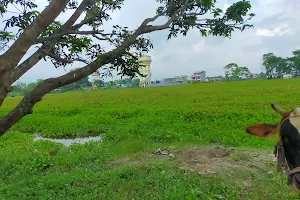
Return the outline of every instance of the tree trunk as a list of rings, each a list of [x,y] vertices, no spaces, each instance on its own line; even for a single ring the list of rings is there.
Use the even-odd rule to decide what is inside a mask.
[[[33,105],[42,99],[37,99],[40,97],[28,96],[26,97],[25,97],[19,105],[4,118],[0,120],[0,136],[1,136],[10,128],[24,116],[28,114],[32,113]]]
[[[4,101],[7,96],[7,95],[11,90],[12,92],[12,87],[9,85],[4,84],[6,83],[2,83],[0,87],[0,107],[1,107]]]
[[[34,66],[43,58],[46,56],[46,52],[50,50],[60,39],[61,38],[56,38],[51,40],[50,40],[45,43],[32,55],[20,64],[16,68],[11,71],[10,72],[9,76],[5,75],[2,79],[9,77],[8,81],[6,81],[10,84],[12,84],[17,80],[25,73]],[[69,19],[66,22],[58,31],[58,33],[63,32],[69,29],[72,29],[72,27],[84,11],[87,6],[93,1],[91,0],[84,0]],[[81,26],[76,27],[80,29]],[[1,82],[1,75],[0,77],[0,84]]]
[[[62,76],[55,78],[51,78],[46,80],[42,82],[34,89],[27,95],[21,101],[10,113],[0,120],[0,137],[6,132],[16,123],[25,116],[32,113],[34,105],[38,102],[42,100],[43,96],[50,92],[54,89],[77,81],[91,74],[99,68],[104,65],[109,63],[114,59],[121,55],[122,51],[115,52],[113,51],[102,55],[95,61],[85,67],[68,73]]]
[[[148,33],[150,31],[141,25],[134,33],[131,37],[130,37],[121,45],[115,49],[111,51],[101,55],[93,62],[84,67],[68,73],[59,77],[47,79],[42,82],[32,90],[29,94],[25,96],[22,100],[10,113],[0,120],[0,137],[4,134],[15,124],[21,119],[25,116],[32,113],[34,105],[38,102],[42,100],[43,97],[54,89],[77,81],[91,74],[106,64],[110,63],[117,58],[124,54],[127,48],[135,42],[138,36],[146,32]],[[0,92],[0,95],[5,93]]]

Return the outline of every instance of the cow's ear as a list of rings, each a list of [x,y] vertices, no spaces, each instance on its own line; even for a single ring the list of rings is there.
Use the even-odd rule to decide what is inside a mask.
[[[276,136],[276,131],[277,125],[269,124],[256,124],[251,126],[250,126],[246,128],[246,132],[252,135],[262,138],[267,138]]]

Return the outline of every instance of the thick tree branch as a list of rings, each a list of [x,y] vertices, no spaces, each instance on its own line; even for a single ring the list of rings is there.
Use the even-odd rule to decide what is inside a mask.
[[[50,41],[45,43],[41,48],[30,57],[27,59],[14,70],[14,72],[7,76],[10,77],[10,84],[11,84],[17,80],[26,72],[33,66],[39,62],[44,56],[46,56],[45,52],[49,51],[55,44],[55,42],[59,40],[59,38],[55,38]],[[149,22],[158,18],[159,16],[157,15],[152,18],[146,19],[139,28],[140,34],[147,33],[158,30],[169,28],[170,24],[179,17],[178,14],[188,7],[194,4],[195,0],[191,2],[184,5],[177,10],[170,18],[166,24],[159,26],[153,26],[145,25],[147,21]],[[81,16],[80,15],[85,9],[90,0],[84,0],[75,12],[58,32],[62,32],[68,30],[69,27],[75,23],[77,17]],[[0,104],[1,106],[5,97],[0,97]],[[73,28],[76,26],[76,28],[80,28],[81,27],[75,25]],[[84,23],[80,23],[80,25],[84,25]],[[1,90],[1,85],[0,88]]]
[[[11,78],[10,82],[11,84],[17,80],[26,72],[30,69],[36,64],[44,57],[46,56],[46,52],[48,52],[56,43],[61,38],[54,38],[50,41],[48,41],[39,48],[41,49],[38,50],[31,56],[22,63],[14,70],[10,76]],[[81,15],[89,4],[93,1],[91,0],[84,0],[79,6],[73,14],[61,28],[59,29],[57,34],[59,34],[59,32],[63,32],[66,31],[71,28]]]
[[[27,27],[17,40],[13,44],[0,58],[0,74],[9,69],[13,69],[19,62],[26,53],[29,48],[34,44],[40,34],[45,30],[47,26],[51,24],[55,19],[63,10],[69,1],[70,0],[52,0],[49,4],[33,22],[29,27]],[[6,63],[8,59],[11,63]]]
[[[99,56],[96,60],[84,67],[68,73],[62,76],[55,78],[51,78],[46,80],[41,83],[27,95],[23,98],[21,102],[6,116],[0,120],[0,136],[1,136],[23,117],[27,115],[32,113],[34,105],[38,102],[42,100],[43,96],[52,91],[52,90],[77,81],[91,74],[97,70],[104,65],[109,63],[116,59],[124,54],[125,50],[136,41],[137,37],[142,34],[142,27],[139,27],[124,43],[117,48],[111,51],[106,53]]]
[[[116,35],[117,37],[113,39],[119,46],[115,49],[100,55],[97,50],[103,48],[100,46],[92,47],[92,54],[91,58],[93,59],[98,55],[94,61],[84,67],[55,78],[51,78],[46,80],[41,83],[22,99],[20,103],[6,116],[0,120],[0,136],[1,136],[23,117],[31,113],[32,113],[34,105],[38,102],[48,93],[55,89],[82,79],[82,78],[86,77],[105,65],[110,63],[116,67],[129,63],[126,57],[123,61],[122,56],[127,55],[131,56],[129,61],[132,61],[133,55],[128,52],[133,48],[140,50],[147,51],[149,46],[148,40],[136,39],[142,34],[165,29],[170,28],[170,34],[176,33],[182,31],[184,35],[186,30],[187,30],[195,24],[195,17],[191,20],[187,19],[187,22],[181,22],[181,24],[177,24],[177,20],[181,20],[181,17],[185,18],[185,14],[188,12],[194,12],[196,6],[207,12],[211,7],[203,2],[198,0],[185,0],[185,3],[180,7],[172,1],[165,1],[166,11],[158,14],[151,18],[145,19],[139,28],[132,34],[128,31],[124,31],[124,34]],[[41,59],[47,55],[47,52],[51,52],[54,45],[59,41],[61,37],[54,37],[50,36],[38,51],[16,68],[15,68],[13,73],[10,74],[10,81],[16,80],[33,66]],[[223,21],[219,22],[217,18],[203,23],[211,23],[215,22],[216,27],[209,27],[214,31],[220,26],[225,26],[224,30],[216,31],[216,34],[227,35],[234,29],[224,23],[230,21],[230,16],[223,23]],[[73,26],[76,20],[74,21],[76,17],[67,23],[54,34],[60,34],[72,30],[72,31],[77,30],[91,18],[82,21],[77,25]],[[149,23],[154,21],[161,16],[167,16],[168,18],[167,23],[160,25],[150,25]],[[125,71],[124,74],[129,73],[135,75],[138,63],[134,62],[132,68],[120,68]],[[50,53],[51,57],[61,62],[68,63],[72,62],[72,61],[64,59]],[[232,20],[239,21],[242,25],[243,20],[240,20],[240,16],[235,17],[235,10],[233,9],[232,13],[234,13]],[[7,83],[3,88],[0,82],[0,94],[2,96],[1,90],[9,90]],[[80,12],[79,7],[77,11],[82,13],[86,6],[85,4]],[[93,1],[91,0],[83,0],[84,3]],[[96,20],[93,25],[97,26],[99,24]],[[175,26],[179,26],[179,29],[173,30]],[[87,46],[78,42],[80,46]],[[239,13],[246,9],[236,11]],[[248,9],[248,3],[244,2],[247,7]],[[98,17],[91,17],[95,20]],[[99,37],[92,33],[89,34]],[[1,106],[1,97],[0,95],[0,104]]]
[[[94,21],[94,19],[92,18],[87,18],[89,19],[84,19],[79,23],[73,26],[72,29],[76,30],[77,29],[78,29],[84,25]]]
[[[60,31],[64,31],[65,28],[68,28],[74,25],[75,23],[86,9],[86,7],[90,5],[92,2],[93,4],[93,0],[83,0],[79,6],[73,14],[64,25]],[[78,27],[79,28],[82,26]]]
[[[2,72],[1,74],[1,66],[5,65],[6,64],[7,66],[7,62],[1,65],[1,58],[0,61],[0,107],[3,103],[3,102],[7,95],[7,93],[11,91],[11,87],[10,85],[20,78],[20,77],[30,69],[36,64],[44,57],[46,56],[45,52],[50,50],[55,44],[55,43],[60,39],[56,38],[54,40],[48,41],[44,44],[43,44],[39,50],[38,50],[31,56],[23,62],[17,67],[12,71],[6,72]],[[84,11],[88,5],[93,1],[91,0],[83,0],[82,2],[73,14],[67,21],[58,31],[58,32],[62,32],[67,30],[71,28]],[[5,62],[6,59],[3,59],[2,62]],[[5,79],[1,77],[9,77]],[[16,65],[12,65],[13,68]]]

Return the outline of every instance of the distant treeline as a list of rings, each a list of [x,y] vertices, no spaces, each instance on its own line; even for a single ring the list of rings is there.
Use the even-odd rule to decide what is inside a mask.
[[[255,78],[259,78],[263,79],[266,78],[270,79],[277,78],[282,78],[284,74],[292,74],[293,77],[300,77],[300,50],[294,50],[296,51],[292,51],[292,56],[283,58],[284,57],[277,56],[272,53],[263,54],[263,59],[262,68],[264,72],[262,72],[255,77]],[[232,80],[249,79],[254,78],[248,67],[244,66],[238,66],[238,64],[234,63],[230,63],[224,67],[225,73],[225,77],[228,81]]]
[[[294,50],[296,51],[292,51],[292,56],[290,57],[283,57],[277,56],[272,53],[268,53],[263,55],[263,67],[265,71],[267,79],[268,78],[282,78],[284,74],[292,74],[297,77],[299,77],[300,75],[300,50]]]

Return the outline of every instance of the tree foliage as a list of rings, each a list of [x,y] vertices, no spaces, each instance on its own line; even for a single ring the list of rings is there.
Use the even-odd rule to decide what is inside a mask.
[[[251,77],[251,73],[247,66],[239,66],[235,63],[230,63],[224,67],[225,71],[225,76],[227,80],[232,80],[247,79]]]
[[[92,86],[92,83],[90,82],[88,77],[85,77],[75,82],[65,85],[62,88],[61,86],[62,91],[69,91],[79,89],[90,87]],[[75,69],[79,69],[78,68],[70,70],[71,72],[77,70]]]
[[[266,74],[266,77],[271,79],[274,78],[282,78],[284,74],[292,74],[295,76],[299,76],[300,74],[300,50],[294,50],[296,51],[292,51],[292,56],[290,57],[282,58],[284,57],[277,56],[272,53],[267,53],[263,55],[263,68]]]
[[[127,27],[116,24],[109,30],[101,29],[111,18],[111,14],[123,8],[124,0],[48,0],[49,4],[39,13],[38,8],[38,1],[30,0],[9,0],[0,2],[0,13],[3,19],[3,28],[0,32],[1,49],[3,53],[0,57],[0,107],[12,88],[12,84],[25,74],[41,60],[51,61],[56,68],[65,67],[75,62],[83,63],[83,67],[67,73],[58,77],[46,79],[33,88],[13,110],[0,120],[0,136],[24,116],[32,113],[34,105],[42,100],[43,96],[55,89],[78,81],[90,75],[100,68],[103,75],[109,76],[113,71],[117,71],[121,76],[135,77],[139,72],[140,64],[138,60],[139,56],[148,52],[153,46],[149,33],[161,30],[169,30],[168,39],[181,35],[186,36],[191,29],[197,29],[202,37],[210,35],[230,38],[233,31],[237,30],[242,31],[253,26],[247,23],[255,14],[249,13],[251,6],[249,1],[241,0],[233,4],[225,11],[216,7],[216,0],[156,0],[159,5],[155,16],[144,19],[136,29],[131,30]],[[66,21],[56,21],[57,17],[66,12],[72,13]],[[33,54],[21,62],[27,51],[33,46],[37,47]],[[167,19],[165,24],[150,25],[159,18]],[[12,8],[16,8],[12,13]]]
[[[21,96],[29,94],[32,90],[33,89],[40,83],[44,80],[38,79],[37,81],[26,84],[27,83],[18,82],[13,85],[13,92],[9,95],[14,96]]]

